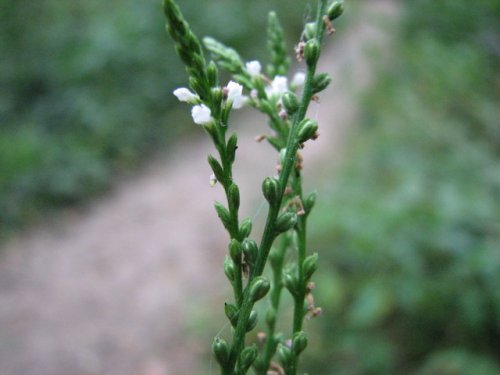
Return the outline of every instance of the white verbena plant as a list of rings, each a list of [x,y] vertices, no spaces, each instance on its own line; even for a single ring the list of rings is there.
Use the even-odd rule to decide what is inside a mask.
[[[315,305],[313,295],[314,283],[310,280],[318,265],[318,255],[307,253],[307,219],[316,201],[316,194],[304,194],[302,187],[302,159],[300,151],[306,143],[318,137],[318,122],[306,117],[308,106],[332,80],[327,73],[316,73],[323,37],[335,31],[331,23],[343,13],[343,4],[339,1],[318,0],[316,20],[307,22],[295,48],[296,60],[305,63],[302,71],[296,72],[289,81],[291,60],[288,56],[281,26],[275,13],[270,12],[268,22],[268,42],[271,58],[264,74],[260,61],[244,61],[236,51],[211,38],[203,38],[203,44],[214,59],[207,64],[200,41],[191,30],[174,0],[164,0],[164,10],[167,20],[167,28],[176,45],[176,51],[186,67],[190,88],[177,88],[173,94],[181,101],[192,105],[191,113],[194,122],[203,128],[211,138],[219,157],[208,155],[208,161],[213,171],[209,184],[220,183],[226,194],[226,205],[215,201],[215,209],[229,236],[228,254],[224,262],[224,271],[233,289],[233,300],[225,303],[224,311],[232,327],[232,339],[229,343],[219,336],[214,339],[212,349],[221,369],[221,375],[245,375],[252,368],[256,375],[284,374],[297,375],[298,361],[309,340],[303,328],[304,319],[320,315],[321,309]],[[247,105],[267,115],[271,133],[258,139],[265,140],[277,151],[279,160],[278,175],[265,178],[262,184],[262,192],[269,206],[264,230],[259,243],[251,238],[252,218],[239,218],[240,194],[232,169],[235,160],[238,139],[234,132],[228,136],[230,111]],[[293,319],[289,335],[276,332],[282,290],[290,292],[294,302]],[[257,334],[257,344],[246,345],[246,336],[257,326],[258,316],[253,305],[267,295],[270,302],[264,318],[268,331]],[[218,67],[225,69],[232,75],[232,79],[224,85],[219,84]],[[263,275],[267,263],[272,271],[269,278]]]

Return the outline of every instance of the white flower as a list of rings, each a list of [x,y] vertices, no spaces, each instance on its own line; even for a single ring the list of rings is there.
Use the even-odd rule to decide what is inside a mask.
[[[246,69],[250,76],[255,77],[260,76],[261,72],[261,66],[260,62],[255,60],[256,61],[251,61],[246,63]]]
[[[230,81],[226,87],[227,93],[227,100],[232,103],[232,107],[236,109],[240,108],[244,105],[246,101],[246,96],[245,98],[242,94],[243,90],[243,86],[233,81]]]
[[[191,115],[192,113],[193,121],[197,124],[202,125],[207,124],[213,121],[213,118],[212,118],[210,109],[206,106],[206,105],[203,104],[199,105],[195,105],[192,109]]]
[[[300,87],[304,84],[306,76],[305,73],[301,72],[297,72],[294,76],[292,80],[291,85],[295,87]]]
[[[211,174],[209,178],[209,183],[211,187],[214,187],[216,184],[217,182],[217,178],[216,180],[215,174]]]
[[[189,89],[181,87],[183,88],[177,88],[173,93],[177,98],[179,101],[184,102],[193,103],[198,101],[199,100],[199,96],[193,93],[189,90]]]
[[[272,92],[272,93],[280,95],[284,93],[288,90],[287,78],[283,76],[275,76],[271,84]]]

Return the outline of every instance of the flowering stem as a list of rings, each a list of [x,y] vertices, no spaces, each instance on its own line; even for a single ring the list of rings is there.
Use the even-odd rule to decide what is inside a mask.
[[[326,74],[315,74],[326,24],[341,14],[342,3],[332,2],[327,13],[327,0],[319,0],[316,22],[306,25],[300,45],[304,45],[303,56],[307,66],[307,74],[301,76],[304,86],[300,100],[287,87],[286,75],[289,65],[282,29],[275,14],[270,13],[268,36],[272,59],[268,72],[273,80],[271,87],[263,87],[269,80],[260,74],[260,63],[256,61],[244,64],[236,51],[210,38],[205,38],[204,43],[214,55],[217,62],[232,73],[236,82],[230,81],[224,89],[219,86],[217,68],[214,62],[206,63],[197,37],[193,34],[173,0],[164,0],[164,8],[168,23],[168,29],[176,44],[176,49],[186,67],[192,92],[184,87],[173,91],[180,100],[195,104],[192,111],[193,120],[205,128],[218,152],[219,161],[210,155],[208,160],[215,177],[223,187],[226,196],[227,208],[217,201],[214,207],[229,235],[229,254],[224,264],[224,270],[233,287],[235,304],[226,303],[225,312],[234,328],[233,339],[230,347],[223,339],[216,337],[213,344],[213,351],[221,367],[221,375],[245,375],[253,363],[258,375],[265,375],[271,366],[271,361],[277,349],[286,375],[296,375],[299,355],[308,343],[302,328],[305,312],[304,305],[310,277],[317,267],[316,256],[306,257],[306,220],[314,202],[314,197],[305,204],[302,190],[301,165],[297,161],[298,150],[306,141],[315,137],[317,125],[314,121],[305,118],[308,107],[315,94],[325,88],[331,80]],[[268,115],[270,127],[277,133],[267,139],[280,153],[280,170],[278,178],[267,177],[263,184],[263,193],[270,205],[259,246],[249,238],[252,223],[248,218],[240,224],[238,215],[240,199],[238,186],[234,183],[232,170],[237,144],[235,133],[227,139],[228,120],[231,109],[240,107],[245,101],[241,95],[243,86],[255,94],[249,102],[252,106]],[[268,336],[262,356],[258,359],[258,350],[255,346],[245,347],[245,335],[256,326],[257,316],[252,309],[256,301],[263,297],[271,289],[271,307],[268,316]],[[294,297],[293,339],[291,348],[284,348],[275,337],[276,317],[284,285]],[[283,269],[285,254],[292,244],[291,233],[296,232],[297,260],[296,275],[284,275]],[[282,238],[271,260],[273,275],[272,284],[262,276],[275,240],[283,232]],[[243,275],[248,275],[248,281],[244,287]],[[284,197],[286,192],[292,192],[293,198]],[[295,213],[293,205],[300,206]],[[314,31],[308,26],[314,23]]]

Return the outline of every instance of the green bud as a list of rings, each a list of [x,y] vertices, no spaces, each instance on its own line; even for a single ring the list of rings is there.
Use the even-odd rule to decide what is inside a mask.
[[[299,102],[296,96],[293,92],[289,91],[288,91],[283,94],[282,98],[282,102],[286,111],[288,115],[292,115],[298,110],[299,106]]]
[[[312,83],[312,90],[314,94],[324,90],[330,84],[332,80],[331,76],[327,73],[320,73],[313,78]]]
[[[304,28],[303,35],[305,40],[307,41],[315,37],[316,31],[316,22],[308,22],[310,23],[306,23]]]
[[[260,106],[263,112],[268,114],[272,114],[275,113],[276,109],[268,100],[262,100],[260,104]]]
[[[270,284],[268,280],[264,277],[262,276],[257,276],[252,282],[250,286],[250,295],[253,302],[255,302],[259,300],[265,296],[268,292],[270,288]]]
[[[223,93],[221,88],[219,87],[213,87],[211,90],[212,99],[215,107],[220,107],[223,99]]]
[[[254,310],[252,310],[249,316],[249,317],[246,328],[246,332],[248,332],[254,329],[257,324],[258,320],[258,315],[256,311]]]
[[[260,75],[258,76],[252,77],[252,85],[255,90],[257,90],[257,92],[258,94],[265,93],[265,83],[261,76]],[[267,96],[264,96],[264,98],[267,98]]]
[[[293,296],[297,296],[299,291],[299,283],[297,278],[295,275],[288,271],[283,273],[283,284],[286,288]]]
[[[292,348],[293,352],[297,355],[299,354],[307,347],[308,341],[306,334],[302,331],[299,331],[294,334],[292,341]]]
[[[207,67],[207,76],[209,83],[210,87],[216,87],[218,84],[218,70],[216,65],[214,61],[210,61],[210,62]]]
[[[279,180],[273,177],[268,177],[263,181],[262,188],[263,194],[266,199],[269,203],[270,205],[274,205],[277,204],[280,197],[280,185]]]
[[[232,283],[234,282],[236,278],[236,274],[235,265],[233,261],[227,256],[226,255],[224,262],[224,272],[230,282]]]
[[[307,65],[310,66],[314,65],[318,61],[320,53],[320,47],[318,41],[314,38],[306,42],[304,49],[304,57]]]
[[[217,337],[216,337],[213,342],[212,346],[212,350],[216,358],[218,363],[223,367],[227,364],[227,362],[229,359],[229,349],[227,343],[224,339]]]
[[[229,253],[231,258],[236,265],[240,264],[241,262],[242,247],[240,243],[240,242],[235,239],[232,239],[229,245]]]
[[[343,14],[344,10],[343,2],[339,1],[334,1],[329,7],[327,11],[327,14],[330,20],[331,21],[332,21],[339,17]]]
[[[189,79],[189,85],[191,89],[201,97],[203,97],[203,95],[202,95],[205,91],[204,87],[203,86],[200,82],[199,80],[194,77],[190,76]]]
[[[276,221],[275,230],[277,233],[281,233],[287,231],[295,226],[297,222],[297,217],[296,213],[292,212],[285,212],[278,217]]]
[[[315,253],[314,254],[307,257],[304,261],[302,265],[302,268],[305,280],[309,280],[318,267],[318,255],[319,254]]]
[[[238,141],[236,133],[233,133],[228,140],[227,145],[227,155],[230,162],[233,163],[235,159],[235,155],[237,147],[237,141]]]
[[[228,198],[229,206],[231,207],[233,211],[237,211],[239,209],[240,203],[240,194],[239,189],[237,185],[233,183],[232,182],[228,190]]]
[[[274,308],[270,307],[267,311],[266,316],[266,322],[268,325],[268,326],[272,327],[275,325],[276,319],[276,311]]]
[[[303,205],[307,215],[308,214],[309,214],[314,206],[316,202],[317,195],[316,192],[314,192],[310,194],[303,200]]]
[[[225,178],[224,172],[222,167],[218,161],[212,155],[208,155],[208,162],[215,176],[218,181],[223,182]]]
[[[250,235],[252,228],[252,218],[250,217],[246,217],[242,222],[240,226],[239,232],[240,238],[246,238]]]
[[[231,219],[229,211],[219,202],[216,201],[214,205],[214,206],[216,210],[217,214],[225,228],[229,231],[231,226]]]
[[[222,67],[228,70],[232,73],[238,73],[242,71],[243,67],[243,63],[238,53],[232,48],[228,47],[214,39],[210,37],[206,37],[202,40],[205,46],[211,53],[214,58],[219,64]]]
[[[310,119],[304,119],[299,125],[298,139],[299,143],[303,143],[315,137],[316,134],[318,129],[318,125],[317,122]]]
[[[242,370],[242,373],[245,373],[255,361],[258,355],[258,350],[256,345],[254,344],[253,346],[247,347],[241,352],[239,360],[240,369]]]
[[[248,238],[244,240],[242,244],[243,252],[245,255],[246,260],[252,265],[254,264],[256,259],[257,259],[258,253],[258,246],[255,241]]]
[[[234,305],[226,302],[224,308],[225,313],[231,324],[234,328],[237,324],[238,320],[238,308]]]
[[[290,349],[284,345],[280,343],[279,345],[278,343],[277,351],[278,357],[283,367],[287,367],[291,364],[292,358],[292,353]]]

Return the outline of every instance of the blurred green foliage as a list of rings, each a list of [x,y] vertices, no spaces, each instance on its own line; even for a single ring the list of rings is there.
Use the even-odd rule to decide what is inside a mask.
[[[405,2],[398,56],[380,75],[378,82],[366,98],[362,124],[351,143],[346,162],[334,187],[325,187],[330,193],[329,202],[319,207],[312,228],[317,247],[321,248],[322,274],[317,277],[319,305],[323,306],[325,315],[320,321],[322,336],[315,350],[309,351],[311,373],[346,375],[471,375],[500,375],[500,130],[500,81],[499,68],[500,4],[496,1],[479,1],[453,0],[447,1],[419,0]]]
[[[77,203],[107,188],[114,173],[133,167],[153,151],[195,128],[186,121],[189,117],[169,111],[174,99],[171,89],[186,84],[186,78],[165,32],[160,0],[142,2],[129,0],[98,1],[94,0],[71,2],[55,0],[3,0],[0,6],[0,231],[17,226],[35,217],[46,213],[47,209]],[[294,7],[286,6],[286,0],[225,0],[209,1],[185,0],[180,3],[199,36],[211,35],[244,51],[244,56],[262,58],[262,37],[254,30],[265,30],[268,10],[279,9],[289,35],[296,35],[308,8],[305,1]]]

